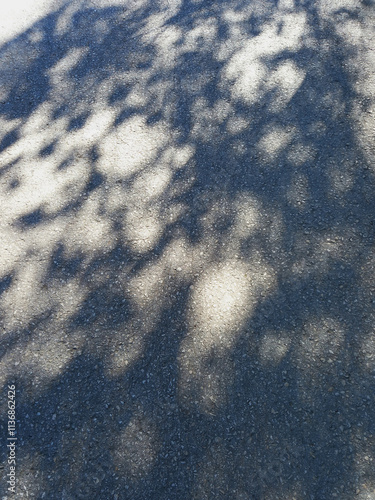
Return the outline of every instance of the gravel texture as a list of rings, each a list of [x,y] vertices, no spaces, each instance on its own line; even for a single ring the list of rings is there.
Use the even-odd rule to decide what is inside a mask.
[[[297,1],[88,0],[65,2],[40,2],[10,5],[1,20],[0,55],[0,353],[1,499],[90,500],[375,500],[375,9],[372,1]],[[16,494],[8,490],[8,385],[16,385]]]

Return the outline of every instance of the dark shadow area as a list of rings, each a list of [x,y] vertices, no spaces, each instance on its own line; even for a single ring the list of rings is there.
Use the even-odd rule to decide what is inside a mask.
[[[0,145],[0,152],[4,151],[7,148],[16,142],[19,138],[19,136],[17,130],[13,130],[9,132],[2,138]]]
[[[0,280],[0,294],[4,293],[10,286],[12,282],[12,277],[11,275],[7,275]]]
[[[40,156],[42,157],[46,157],[51,155],[53,152],[55,148],[56,144],[57,143],[53,142],[43,148],[40,152]]]
[[[68,126],[68,132],[74,130],[79,129],[83,127],[89,115],[87,114],[89,113],[85,113],[71,119],[71,120]]]
[[[30,227],[33,227],[45,221],[46,217],[42,209],[38,209],[36,210],[23,216],[17,221],[17,225],[23,230],[25,230]]]

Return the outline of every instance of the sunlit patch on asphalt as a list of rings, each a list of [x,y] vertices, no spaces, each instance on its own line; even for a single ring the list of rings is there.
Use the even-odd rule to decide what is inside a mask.
[[[138,410],[132,417],[116,440],[116,447],[112,452],[112,458],[116,469],[121,474],[125,474],[133,478],[134,482],[146,477],[151,470],[156,460],[159,446],[160,447],[158,434],[154,424],[145,416],[144,411]]]
[[[248,40],[238,52],[227,63],[224,75],[226,81],[231,83],[232,96],[249,104],[255,103],[268,87],[275,85],[281,85],[278,98],[275,105],[282,108],[292,97],[302,83],[304,76],[303,71],[298,69],[293,62],[287,62],[280,66],[277,73],[273,75],[274,80],[267,81],[269,77],[266,64],[263,62],[266,58],[286,50],[295,50],[301,47],[303,34],[306,28],[306,18],[304,14],[293,14],[289,13],[282,16],[283,28],[279,34],[277,26],[279,20],[272,21],[259,35]]]
[[[259,350],[260,358],[263,364],[272,367],[276,366],[280,363],[287,353],[291,342],[290,338],[283,334],[268,333],[262,338]]]
[[[250,263],[239,260],[230,260],[210,266],[198,281],[190,297],[189,331],[181,346],[180,353],[180,377],[179,386],[181,397],[185,400],[189,399],[189,393],[203,411],[215,412],[225,400],[226,392],[231,380],[231,363],[226,355],[233,346],[241,329],[249,317],[262,294],[269,292],[274,282],[274,275],[272,269],[264,263],[259,256],[254,256]]]
[[[287,130],[283,127],[278,126],[274,126],[262,137],[258,144],[258,150],[260,154],[264,156],[266,161],[271,161],[276,160],[280,152],[284,150],[289,144],[292,140],[295,133],[294,129]]]

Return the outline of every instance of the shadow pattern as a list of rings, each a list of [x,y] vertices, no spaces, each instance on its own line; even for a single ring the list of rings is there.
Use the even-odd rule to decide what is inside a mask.
[[[1,248],[0,277],[2,429],[7,430],[6,386],[17,384],[17,498],[58,499],[229,499],[238,500],[371,498],[375,490],[374,462],[375,458],[374,221],[375,100],[374,61],[368,40],[374,40],[374,11],[370,1],[339,9],[324,1],[156,1],[141,1],[100,7],[89,2],[70,2],[0,47],[0,76],[5,93],[0,106]],[[4,477],[8,470],[5,447],[1,451]],[[5,478],[0,493],[8,494]]]

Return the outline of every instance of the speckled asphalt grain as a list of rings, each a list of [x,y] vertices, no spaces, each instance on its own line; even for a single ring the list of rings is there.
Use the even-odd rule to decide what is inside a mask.
[[[245,1],[139,0],[47,2],[10,6],[3,17],[0,51],[0,273],[1,493],[1,499],[90,500],[375,500],[375,13],[372,1]],[[7,391],[10,384],[16,384],[16,494],[9,491]]]

